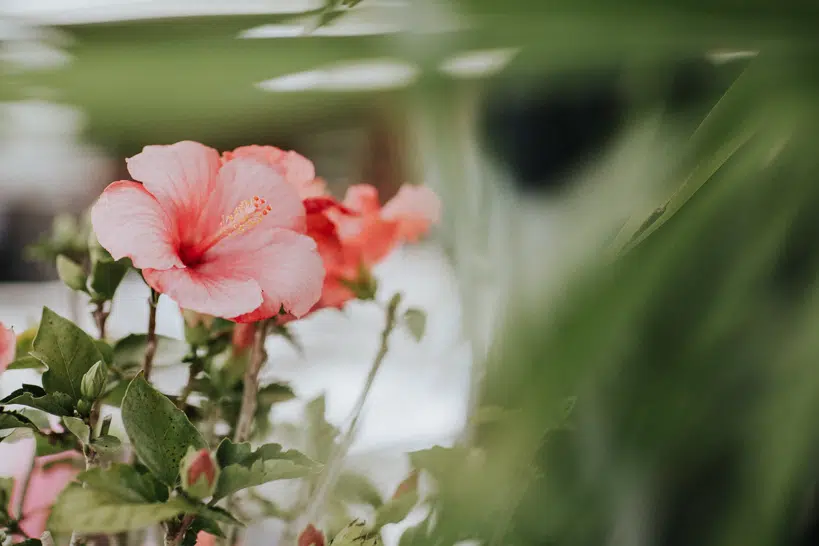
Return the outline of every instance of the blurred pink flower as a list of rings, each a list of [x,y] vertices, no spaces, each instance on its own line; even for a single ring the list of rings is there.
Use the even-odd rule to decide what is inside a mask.
[[[306,528],[301,532],[297,540],[297,546],[325,546],[325,541],[324,536],[313,524],[308,524]]]
[[[165,146],[146,146],[141,153],[127,160],[129,172],[139,182],[119,181],[108,186],[92,209],[92,222],[99,241],[116,258],[129,257],[154,289],[169,296],[185,309],[244,322],[275,316],[283,308],[297,317],[306,314],[320,297],[324,269],[314,241],[305,235],[305,211],[298,193],[285,179],[281,171],[235,153],[222,159],[217,151],[196,142],[185,141]]]
[[[201,530],[197,535],[195,546],[215,546],[217,537]]]
[[[344,203],[340,203],[328,194],[324,181],[315,177],[315,169],[311,162],[294,151],[287,152],[271,146],[246,146],[223,154],[223,160],[228,161],[235,158],[252,159],[276,169],[299,193],[305,207],[307,235],[315,241],[326,271],[320,299],[311,310],[327,307],[339,307],[356,296],[346,284],[359,281],[362,268],[366,271],[381,261],[402,242],[415,242],[428,231],[431,224],[439,221],[441,205],[438,197],[429,188],[406,185],[382,208],[376,187],[364,184],[349,187]],[[278,318],[281,324],[295,318],[291,313]]]
[[[276,169],[299,193],[306,211],[306,234],[315,241],[326,272],[342,267],[344,258],[342,246],[337,234],[335,225],[327,216],[328,210],[334,210],[341,216],[352,213],[328,194],[325,182],[315,176],[315,168],[310,161],[294,151],[285,151],[272,146],[245,146],[223,154],[223,161],[229,161],[236,158],[252,159]],[[330,276],[326,274],[320,300],[314,306],[312,311],[325,307],[340,307],[348,300],[354,297],[351,291],[343,286]],[[291,313],[278,318],[278,323],[285,323],[295,318]]]
[[[303,199],[322,196],[326,194],[326,186],[323,180],[315,176],[315,168],[311,161],[294,151],[285,151],[272,146],[264,146],[252,145],[237,148],[230,152],[226,152],[222,154],[223,161],[227,162],[233,159],[239,158],[256,160],[272,167],[290,184],[297,189],[299,196]]]
[[[351,280],[357,276],[361,267],[368,269],[380,262],[402,242],[415,242],[423,235],[427,233],[431,225],[439,221],[441,205],[437,195],[427,187],[404,185],[394,197],[381,208],[376,187],[367,184],[353,185],[348,190],[342,205],[356,214],[340,214],[334,210],[327,212],[336,226],[343,250],[344,258],[340,273],[341,277]]]
[[[15,513],[28,469],[29,462],[35,453],[35,443],[33,439],[25,439],[12,444],[1,444],[0,449],[0,474],[13,477],[15,481],[8,509],[11,514],[20,518],[20,527],[29,536],[38,537],[44,532],[51,507],[60,493],[75,477],[80,471],[80,456],[73,452],[68,452],[36,458],[27,489],[22,508],[22,515]]]
[[[9,364],[14,361],[16,349],[16,336],[11,328],[6,328],[2,322],[0,322],[0,373],[6,370]]]

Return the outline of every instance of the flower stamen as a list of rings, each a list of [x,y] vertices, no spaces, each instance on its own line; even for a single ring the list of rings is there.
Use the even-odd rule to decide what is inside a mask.
[[[265,199],[257,196],[253,196],[252,200],[242,200],[229,215],[222,217],[219,230],[204,241],[199,246],[201,254],[205,252],[221,241],[233,235],[243,233],[258,224],[272,209]]]

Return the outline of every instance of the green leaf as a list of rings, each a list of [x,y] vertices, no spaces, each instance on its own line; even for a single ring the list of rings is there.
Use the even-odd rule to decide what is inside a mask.
[[[319,462],[326,462],[330,457],[335,446],[335,440],[339,433],[338,429],[327,421],[325,417],[326,409],[325,395],[321,395],[308,403],[306,407],[306,418],[309,435],[309,440],[307,449],[307,453]]]
[[[80,400],[80,387],[83,375],[102,357],[92,338],[76,325],[45,307],[38,332],[33,344],[31,354],[46,365],[49,369],[42,376],[43,388],[50,393],[60,392],[67,394],[75,401]]]
[[[39,369],[44,368],[44,364],[32,356],[24,356],[17,359],[8,365],[7,370],[35,369]]]
[[[104,404],[116,407],[120,407],[126,391],[129,384],[129,380],[121,380],[119,381],[110,383],[107,392],[103,394],[101,400]]]
[[[194,513],[202,517],[225,524],[230,525],[244,526],[244,524],[233,516],[230,512],[222,508],[213,506],[209,506],[202,503],[197,503],[186,501],[190,503],[186,508],[186,513]]]
[[[151,503],[167,501],[169,495],[168,488],[147,472],[140,472],[133,466],[118,463],[110,465],[107,469],[95,468],[88,470],[78,475],[77,480],[82,483],[88,488],[109,494],[129,503]]]
[[[83,533],[104,533],[109,534],[144,528],[172,518],[185,511],[185,503],[175,499],[162,503],[129,502],[115,494],[91,488],[84,488],[77,484],[69,486],[61,493],[52,509],[48,527],[54,531],[64,533],[75,531]]]
[[[405,529],[399,540],[398,546],[413,546],[416,544],[427,544],[425,540],[427,533],[428,522],[425,520],[415,526]]]
[[[354,520],[341,530],[333,539],[330,544],[332,546],[381,546],[382,542],[379,534],[368,529],[365,523],[360,520]]]
[[[36,456],[41,457],[81,449],[75,437],[71,434],[50,434],[46,435],[35,435],[36,451]]]
[[[207,447],[205,440],[183,412],[176,407],[171,400],[148,384],[141,372],[130,384],[122,402],[122,417],[125,429],[138,456],[145,466],[161,481],[167,485],[174,486],[177,482],[180,464],[189,447],[196,449],[202,449]]]
[[[253,452],[249,443],[234,444],[230,439],[224,439],[217,448],[216,457],[222,469],[214,496],[217,500],[240,490],[276,480],[298,478],[303,477],[317,470],[318,464],[296,450],[283,451],[280,444],[265,444]]]
[[[91,443],[92,446],[97,452],[105,454],[110,453],[114,453],[120,450],[122,446],[120,439],[112,435],[105,435],[94,439]]]
[[[32,348],[32,343],[36,336],[38,329],[38,325],[30,328],[17,335],[16,344],[16,355],[28,355]]]
[[[27,417],[19,412],[7,411],[0,409],[0,430],[5,430],[21,428],[27,428],[39,433],[39,428]]]
[[[48,415],[44,412],[31,408],[22,408],[17,412],[29,420],[41,430],[47,430],[51,429],[51,424]]]
[[[403,319],[405,324],[417,342],[423,338],[425,332],[427,319],[426,314],[423,310],[411,308],[404,313]]]
[[[113,361],[114,367],[122,372],[140,369],[143,363],[147,340],[147,334],[132,334],[118,341],[113,348]],[[157,349],[154,361],[154,367],[158,368],[181,364],[189,349],[188,344],[183,341],[163,336],[157,336]]]
[[[376,531],[380,530],[384,525],[401,522],[406,518],[419,501],[418,491],[412,490],[398,496],[388,501],[376,511],[376,519],[374,527]]]
[[[285,383],[272,383],[260,388],[257,397],[259,405],[268,407],[274,404],[289,401],[295,399],[296,395],[290,386]]]
[[[90,434],[90,428],[81,418],[67,416],[62,419],[65,428],[67,429],[79,439],[84,444],[89,442]]]
[[[87,275],[80,265],[63,255],[58,255],[56,261],[56,265],[59,278],[70,288],[76,291],[87,292],[86,284],[87,282]]]
[[[113,348],[110,344],[103,340],[95,339],[94,342],[103,358],[104,362],[109,365],[113,362],[114,358],[114,353]]]
[[[0,510],[4,510],[9,504],[11,497],[14,485],[14,478],[0,478]]]
[[[93,263],[89,284],[92,294],[92,298],[96,301],[105,301],[113,299],[116,290],[120,284],[128,270],[129,266],[127,260],[113,261],[104,261],[98,260]]]
[[[441,482],[452,476],[462,473],[462,468],[469,455],[469,449],[464,447],[459,447],[445,448],[438,445],[428,449],[410,453],[409,456],[411,463],[416,469],[428,471],[436,481]]]
[[[364,503],[377,508],[383,505],[383,500],[379,491],[367,477],[359,474],[348,473],[344,473],[338,479],[334,494],[335,498],[346,502],[359,503]]]
[[[74,402],[69,395],[61,392],[48,393],[40,386],[24,384],[21,388],[14,391],[0,401],[0,405],[9,405],[16,404],[38,409],[57,416],[71,416],[74,412]]]

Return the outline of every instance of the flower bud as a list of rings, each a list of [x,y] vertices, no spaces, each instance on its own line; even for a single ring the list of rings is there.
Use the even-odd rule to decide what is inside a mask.
[[[183,491],[192,497],[200,500],[211,496],[215,490],[220,471],[217,461],[208,449],[195,450],[190,446],[186,455],[181,462],[181,482]]]
[[[235,352],[241,352],[252,346],[256,327],[254,323],[237,323],[234,328],[232,336],[232,343]]]
[[[381,546],[380,537],[379,533],[370,531],[364,522],[360,520],[354,520],[340,531],[334,538],[331,543],[335,546]]]
[[[108,372],[106,365],[103,361],[97,361],[84,375],[81,382],[81,394],[84,399],[91,401],[96,400],[102,393],[107,382]]]
[[[213,316],[200,313],[186,309],[182,309],[182,314],[185,326],[185,338],[188,343],[195,345],[203,345],[207,343],[210,338],[210,329],[215,319]]]
[[[77,402],[76,408],[78,413],[82,416],[89,416],[93,405],[91,401],[84,399],[82,399]]]
[[[56,257],[56,265],[59,278],[72,290],[86,292],[87,277],[86,273],[80,265],[65,256],[61,254]]]
[[[307,526],[300,534],[297,541],[297,546],[325,546],[325,540],[323,534],[311,524],[308,524]]]
[[[212,325],[215,319],[213,316],[186,309],[180,309],[186,326],[193,328],[197,327],[201,325],[209,329]]]

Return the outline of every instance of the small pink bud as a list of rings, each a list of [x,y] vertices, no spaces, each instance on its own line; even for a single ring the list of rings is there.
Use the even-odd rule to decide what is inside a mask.
[[[204,474],[209,485],[215,481],[216,469],[211,459],[210,453],[208,449],[203,449],[196,453],[197,456],[191,465],[188,470],[188,479],[191,483],[195,483]]]
[[[250,347],[253,343],[255,328],[255,323],[239,323],[235,325],[232,336],[232,343],[235,350],[240,351]]]
[[[203,449],[197,450],[189,449],[188,453],[183,459],[181,463],[181,469],[182,487],[184,491],[195,498],[202,499],[212,495],[216,486],[220,469],[215,459],[208,449]]]
[[[298,537],[297,546],[324,546],[325,542],[324,535],[311,524],[308,524]]]

